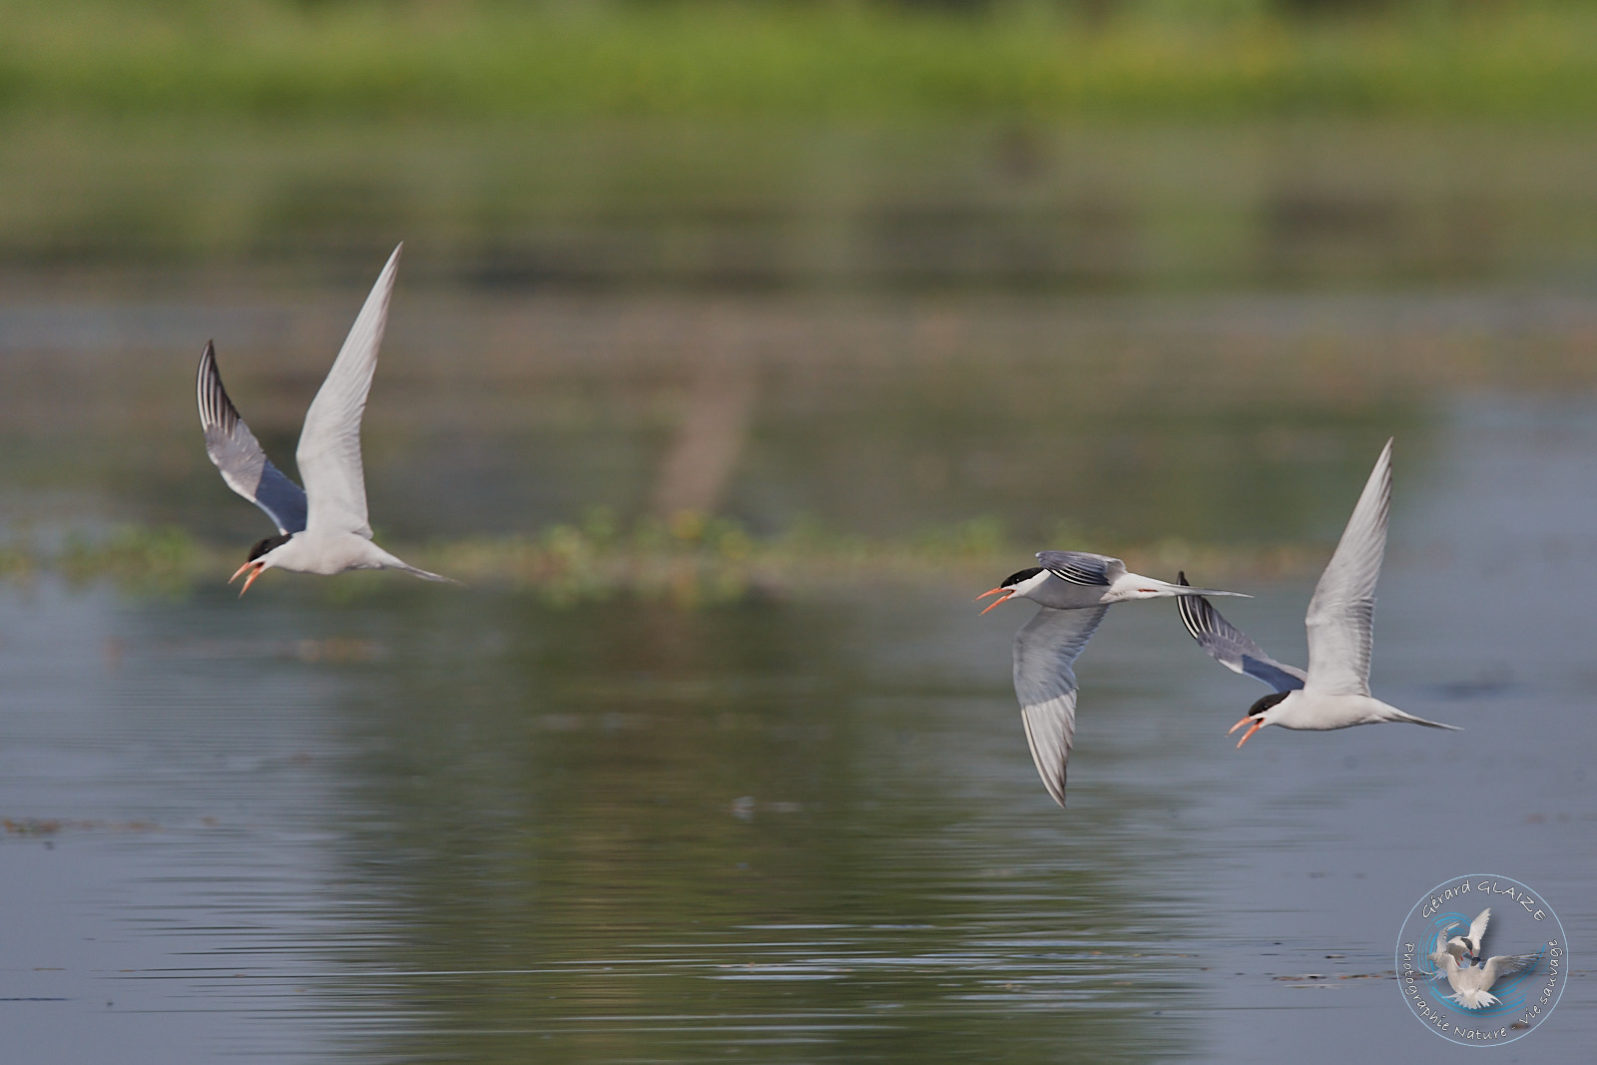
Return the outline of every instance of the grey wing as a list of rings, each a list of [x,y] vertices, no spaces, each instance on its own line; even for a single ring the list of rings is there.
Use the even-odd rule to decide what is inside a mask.
[[[1390,498],[1392,442],[1390,438],[1379,456],[1332,557],[1318,583],[1306,616],[1309,656],[1307,688],[1329,694],[1368,695],[1375,591],[1384,554]]]
[[[217,366],[213,343],[208,341],[199,364],[196,383],[198,407],[208,455],[230,488],[262,509],[284,535],[301,531],[306,527],[307,507],[305,492],[271,463],[227,394]]]
[[[1127,572],[1121,559],[1090,553],[1052,550],[1039,552],[1036,556],[1043,567],[1060,579],[1074,584],[1092,586],[1108,586]]]
[[[1274,660],[1258,644],[1229,622],[1202,595],[1182,595],[1177,597],[1177,607],[1184,626],[1201,648],[1215,660],[1235,672],[1260,680],[1279,692],[1301,689],[1304,685],[1306,674],[1296,667]],[[1177,575],[1179,584],[1184,587],[1190,586],[1183,571]]]
[[[1038,771],[1050,795],[1063,807],[1065,800],[1066,768],[1073,740],[1077,691],[1073,664],[1100,623],[1108,607],[1099,607],[1073,610],[1043,609],[1017,633],[1014,645],[1014,684],[1021,707],[1028,743]]]
[[[308,521],[318,528],[370,537],[360,440],[361,420],[375,369],[402,244],[392,253],[361,309],[333,365],[308,410],[297,449],[297,463],[310,500]]]

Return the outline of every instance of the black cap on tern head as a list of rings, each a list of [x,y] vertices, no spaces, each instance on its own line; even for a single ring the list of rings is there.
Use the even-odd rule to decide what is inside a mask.
[[[1009,588],[1034,577],[1043,571],[1041,567],[1033,567],[1016,572],[1001,582],[1000,588]]]
[[[1284,700],[1291,692],[1275,692],[1257,700],[1248,711],[1247,716],[1251,717],[1259,715]]]
[[[283,534],[263,539],[255,544],[250,551],[247,562],[254,561],[270,551],[287,542],[291,538],[291,534]]]

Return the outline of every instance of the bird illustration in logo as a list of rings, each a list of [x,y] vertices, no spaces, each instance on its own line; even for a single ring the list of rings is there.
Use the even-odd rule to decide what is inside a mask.
[[[1469,956],[1471,964],[1477,959],[1480,953],[1482,940],[1491,916],[1491,910],[1488,908],[1481,911],[1471,922],[1467,934],[1463,936],[1453,936],[1448,939],[1446,949],[1461,961],[1460,951]]]
[[[1445,997],[1468,1009],[1476,1010],[1498,1005],[1499,999],[1490,989],[1502,978],[1532,970],[1539,960],[1541,954],[1501,955],[1489,957],[1479,965],[1474,964],[1491,914],[1488,909],[1483,911],[1471,922],[1467,935],[1449,936],[1459,923],[1449,924],[1438,933],[1434,951],[1429,955],[1437,978],[1445,978],[1454,993]]]

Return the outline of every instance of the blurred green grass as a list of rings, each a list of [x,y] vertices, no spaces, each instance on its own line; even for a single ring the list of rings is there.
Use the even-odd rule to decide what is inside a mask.
[[[893,118],[1011,115],[1036,119],[1325,115],[1589,117],[1597,100],[1597,5],[1547,0],[1510,4],[1423,2],[1348,5],[1333,17],[1292,17],[1279,5],[1259,3],[997,4],[972,10],[845,3],[515,4],[498,0],[424,2],[244,0],[128,4],[107,0],[6,0],[0,7],[7,45],[0,53],[0,111],[218,114],[276,118],[312,115],[496,117]]]
[[[554,607],[614,599],[668,602],[684,609],[773,597],[800,599],[850,586],[886,587],[940,583],[953,590],[968,586],[973,595],[1032,562],[1031,549],[1017,544],[997,519],[985,518],[925,528],[905,536],[864,536],[803,520],[777,536],[758,537],[735,519],[692,512],[622,522],[609,510],[597,507],[577,522],[553,524],[533,534],[439,540],[426,545],[397,545],[400,554],[465,582],[470,587],[530,595]],[[56,576],[75,587],[107,583],[130,595],[177,599],[222,585],[243,551],[202,542],[177,526],[124,524],[96,531],[74,530],[52,548],[22,533],[0,544],[0,583],[25,585]],[[1271,577],[1303,571],[1324,553],[1322,546],[1299,544],[1252,545],[1246,550],[1168,538],[1127,547],[1128,564],[1172,575],[1180,566],[1205,575],[1206,580]],[[393,576],[313,581],[319,593],[338,599],[378,593]],[[1059,542],[1091,541],[1074,524],[1059,528]]]
[[[979,10],[859,3],[507,3],[494,0],[222,0],[218,3],[0,0],[0,287],[100,292],[165,270],[184,271],[183,290],[239,279],[259,287],[263,265],[304,288],[362,274],[373,249],[406,237],[418,251],[406,274],[472,287],[938,288],[1029,290],[1381,285],[1584,276],[1590,265],[1592,138],[1583,135],[1597,104],[1597,6],[1542,0],[1524,4],[1457,4],[1439,0],[1357,2],[1328,17],[1288,16],[1285,0],[1063,4],[1009,0]]]

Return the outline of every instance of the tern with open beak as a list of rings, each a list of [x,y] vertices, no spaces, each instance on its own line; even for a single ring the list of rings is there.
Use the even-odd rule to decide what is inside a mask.
[[[1306,672],[1272,659],[1260,646],[1231,624],[1201,596],[1180,599],[1178,609],[1188,632],[1211,657],[1233,671],[1254,677],[1276,690],[1258,700],[1227,734],[1247,726],[1238,748],[1263,727],[1273,725],[1299,730],[1328,730],[1385,722],[1402,722],[1457,731],[1457,727],[1420,718],[1373,698],[1368,685],[1373,637],[1374,590],[1383,560],[1390,502],[1392,440],[1387,440],[1330,561],[1319,580],[1306,616],[1310,666]]]
[[[1047,791],[1060,806],[1065,806],[1066,767],[1073,741],[1078,684],[1072,667],[1111,604],[1144,599],[1208,595],[1239,595],[1243,593],[1184,587],[1128,572],[1121,559],[1081,552],[1043,551],[1036,556],[1042,565],[1017,572],[977,598],[1000,597],[982,611],[983,615],[1003,603],[1029,598],[1042,608],[1016,635],[1013,651],[1013,677],[1032,756]]]
[[[295,457],[306,488],[302,489],[272,464],[224,390],[212,343],[207,342],[196,373],[198,406],[208,454],[230,488],[262,509],[274,522],[280,534],[258,542],[228,583],[247,573],[240,595],[269,567],[330,576],[351,569],[398,569],[430,581],[452,580],[412,566],[374,544],[368,519],[360,441],[362,416],[373,376],[402,245],[394,250],[361,309],[331,369],[306,414]]]

